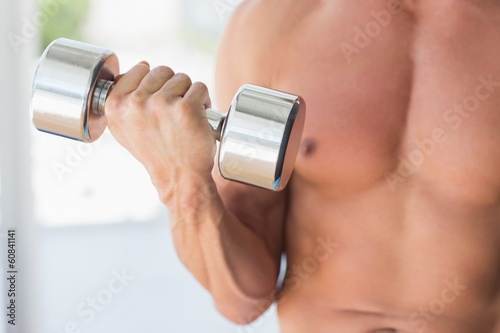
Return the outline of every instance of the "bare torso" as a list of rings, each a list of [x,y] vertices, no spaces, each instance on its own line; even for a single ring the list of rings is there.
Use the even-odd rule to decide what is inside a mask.
[[[248,10],[259,12],[259,17],[250,28],[261,32],[258,63],[265,64],[257,83],[304,95],[308,111],[302,148],[290,188],[290,199],[286,224],[286,251],[288,258],[288,271],[279,305],[281,328],[284,333],[344,333],[395,332],[500,333],[500,4],[496,1],[467,0],[417,1],[390,17],[390,24],[377,23],[372,12],[387,10],[390,0],[354,1],[269,0],[248,2]],[[368,38],[360,37],[357,28],[370,32]]]

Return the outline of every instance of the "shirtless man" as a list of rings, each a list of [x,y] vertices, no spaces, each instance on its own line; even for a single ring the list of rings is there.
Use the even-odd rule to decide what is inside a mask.
[[[236,9],[223,37],[217,67],[217,99],[223,110],[241,84],[252,83],[302,95],[307,103],[307,116],[301,150],[291,182],[284,192],[274,193],[221,180],[213,169],[216,146],[203,114],[210,101],[206,87],[166,67],[150,69],[146,62],[135,66],[119,80],[108,100],[107,113],[111,133],[145,166],[164,203],[169,207],[175,244],[181,260],[213,296],[215,305],[225,317],[239,324],[249,323],[266,310],[272,300],[278,299],[278,311],[282,333],[369,333],[373,332],[500,333],[500,0],[416,0],[397,4],[397,0],[352,1],[348,0],[247,0]],[[276,289],[282,251],[287,254],[288,275],[279,294]]]

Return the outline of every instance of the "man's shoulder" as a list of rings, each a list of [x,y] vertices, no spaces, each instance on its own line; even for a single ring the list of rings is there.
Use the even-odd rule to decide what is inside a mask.
[[[240,65],[255,71],[265,71],[272,61],[277,61],[278,55],[282,50],[281,45],[293,34],[297,34],[297,28],[306,16],[306,12],[315,7],[311,4],[304,0],[297,1],[285,0],[244,0],[236,7],[228,23],[221,41],[219,53],[226,54],[223,58],[231,58]]]
[[[273,48],[272,41],[276,35],[276,31],[269,25],[269,14],[271,10],[271,4],[276,0],[244,0],[234,10],[227,24],[219,45],[217,68],[217,78],[225,81],[217,86],[220,87],[230,85],[231,87],[227,93],[232,95],[239,84],[251,82],[257,84],[266,85],[259,80],[265,75],[270,60],[269,55]],[[232,85],[226,81],[233,81]]]
[[[282,14],[282,11],[277,10],[276,4],[276,0],[245,0],[240,2],[231,15],[226,31],[226,35],[231,35],[235,38],[242,38],[260,35],[264,32],[270,32],[269,25],[277,21]],[[269,20],[269,18],[274,16],[274,20]]]

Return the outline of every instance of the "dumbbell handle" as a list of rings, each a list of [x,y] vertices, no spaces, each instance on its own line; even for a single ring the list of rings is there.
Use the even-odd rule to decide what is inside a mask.
[[[92,112],[98,115],[103,116],[105,115],[105,103],[108,96],[114,84],[114,81],[99,79],[96,84],[94,91],[92,102]],[[206,116],[209,124],[211,128],[214,139],[219,140],[220,142],[222,128],[226,115],[214,109],[208,108],[206,110]]]

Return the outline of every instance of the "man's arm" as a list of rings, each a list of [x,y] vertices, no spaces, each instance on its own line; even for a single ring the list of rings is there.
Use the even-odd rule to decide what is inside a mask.
[[[212,203],[203,205],[209,215],[212,208],[217,206],[222,216],[220,225],[217,230],[206,229],[207,234],[200,237],[200,246],[196,253],[187,250],[189,247],[182,244],[182,235],[189,235],[189,231],[173,232],[179,255],[184,263],[211,293],[220,312],[232,321],[244,324],[254,320],[267,309],[274,300],[282,250],[283,230],[286,211],[286,191],[276,193],[224,180],[215,165],[212,175],[218,188],[206,188],[201,198]],[[249,1],[244,3],[237,8],[228,25],[221,41],[217,61],[216,84],[218,106],[220,110],[227,110],[236,92],[242,84],[250,82],[259,84],[258,72],[251,70],[258,63],[242,46],[256,36],[245,23],[251,18]],[[206,217],[212,221],[218,217]],[[214,246],[203,246],[207,243]]]
[[[173,72],[169,67],[158,67],[151,70],[143,61],[118,79],[107,101],[106,112],[109,128],[115,138],[145,166],[162,200],[168,207],[172,222],[172,232],[175,246],[181,260],[200,282],[212,295],[218,310],[231,321],[241,324],[246,324],[254,320],[268,308],[274,298],[279,267],[285,210],[285,193],[274,193],[224,181],[214,171],[215,142],[205,118],[205,109],[210,106],[210,99],[205,85],[198,83],[193,84],[187,75]],[[219,85],[221,106],[228,106],[231,97],[245,77],[237,74],[239,68],[245,68],[244,63],[233,67],[231,76],[222,75]],[[228,61],[227,57],[238,59],[238,47],[233,40],[239,32],[235,29],[226,34],[222,43],[219,61]],[[239,17],[237,12],[230,25]]]

